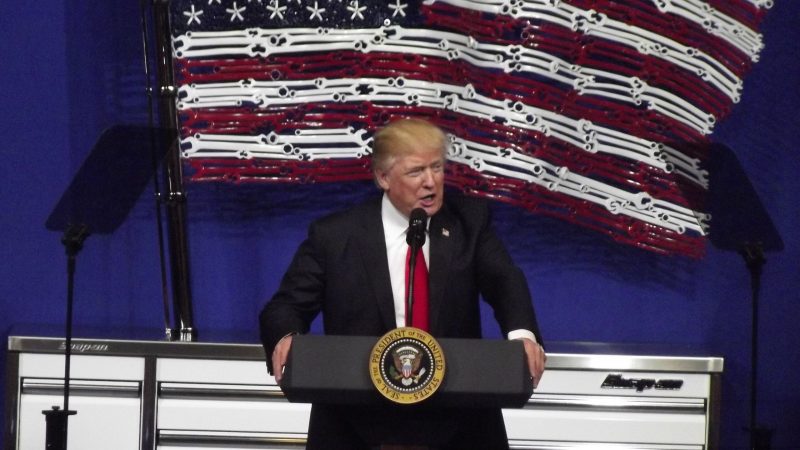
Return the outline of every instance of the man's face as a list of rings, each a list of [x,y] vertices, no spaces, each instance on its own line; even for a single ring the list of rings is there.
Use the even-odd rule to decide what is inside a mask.
[[[387,171],[376,170],[376,178],[379,185],[384,191],[393,205],[402,213],[408,217],[414,208],[423,208],[428,216],[432,216],[441,208],[443,200],[444,168],[444,158],[441,150],[437,148],[420,148],[408,153],[397,156]]]

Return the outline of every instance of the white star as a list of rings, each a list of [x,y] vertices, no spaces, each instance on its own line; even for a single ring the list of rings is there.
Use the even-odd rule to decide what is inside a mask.
[[[242,15],[240,14],[247,8],[244,6],[240,8],[237,8],[237,4],[234,0],[232,8],[228,8],[227,7],[226,12],[231,14],[232,16],[230,20],[230,21],[234,21],[234,19],[239,19],[237,20],[243,21],[244,20]]]
[[[209,5],[216,1],[219,4],[221,4],[221,0],[209,0],[208,3]]]
[[[390,9],[394,11],[391,17],[395,17],[398,13],[402,16],[405,17],[406,15],[404,11],[404,10],[408,5],[405,3],[401,3],[401,0],[395,0],[396,3],[393,5],[388,5]]]
[[[195,6],[191,4],[191,12],[189,11],[185,11],[184,10],[183,15],[188,17],[187,25],[191,25],[192,21],[196,21],[198,24],[202,24],[199,18],[199,16],[203,14],[203,10],[197,11],[195,11]]]
[[[286,6],[280,6],[279,0],[271,0],[270,5],[266,8],[273,13],[269,16],[271,20],[277,16],[281,19],[285,19],[283,13],[287,8]]]
[[[347,6],[347,10],[351,11],[353,13],[351,16],[351,21],[357,17],[362,20],[364,19],[362,12],[367,9],[366,6],[359,7],[359,3],[358,0],[353,0],[349,6]]]
[[[314,18],[316,16],[321,21],[323,20],[322,13],[326,11],[326,9],[324,8],[320,8],[318,7],[318,3],[316,0],[314,3],[314,7],[306,7],[306,9],[312,14],[309,16],[309,20]]]

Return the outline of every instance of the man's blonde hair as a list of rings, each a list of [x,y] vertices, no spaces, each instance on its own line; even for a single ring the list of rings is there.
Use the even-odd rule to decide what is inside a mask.
[[[442,153],[442,157],[446,159],[447,141],[444,132],[437,126],[427,121],[420,119],[400,119],[393,121],[376,132],[373,136],[372,172],[388,170],[393,164],[396,157],[423,149],[439,149]]]

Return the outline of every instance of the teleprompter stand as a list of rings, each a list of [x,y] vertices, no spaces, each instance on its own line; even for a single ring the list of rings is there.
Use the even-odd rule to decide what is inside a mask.
[[[100,137],[46,222],[46,227],[50,230],[63,232],[62,240],[67,256],[67,303],[65,349],[64,393],[63,408],[56,406],[42,412],[46,417],[46,450],[67,450],[68,417],[78,412],[69,409],[70,369],[74,295],[74,281],[77,256],[89,234],[110,234],[120,226],[140,196],[174,137],[174,132],[140,126],[115,126],[105,131]]]
[[[758,318],[761,277],[766,260],[765,253],[783,250],[784,244],[778,232],[734,152],[724,145],[716,144],[711,146],[709,173],[709,208],[712,217],[710,239],[713,246],[719,249],[736,252],[742,256],[750,276],[751,318],[751,367],[750,418],[748,431],[750,432],[750,448],[754,450],[770,450],[772,430],[758,423],[757,416],[758,330],[759,322]]]

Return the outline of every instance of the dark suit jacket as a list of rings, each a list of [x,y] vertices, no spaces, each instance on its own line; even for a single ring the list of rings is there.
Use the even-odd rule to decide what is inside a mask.
[[[308,237],[301,245],[283,279],[279,289],[260,314],[261,337],[265,348],[271,373],[271,354],[278,341],[289,333],[306,333],[313,319],[322,311],[325,334],[379,336],[396,327],[394,307],[381,215],[380,197],[349,210],[331,215],[311,224]],[[504,246],[491,228],[489,210],[484,201],[448,192],[441,210],[431,218],[429,229],[430,249],[429,302],[430,332],[434,337],[463,338],[481,338],[479,299],[480,294],[490,304],[503,333],[516,329],[529,329],[542,342],[539,332],[526,279],[518,267],[513,263]],[[310,443],[316,433],[314,410],[309,432]],[[500,411],[495,411],[490,421],[496,422]]]

